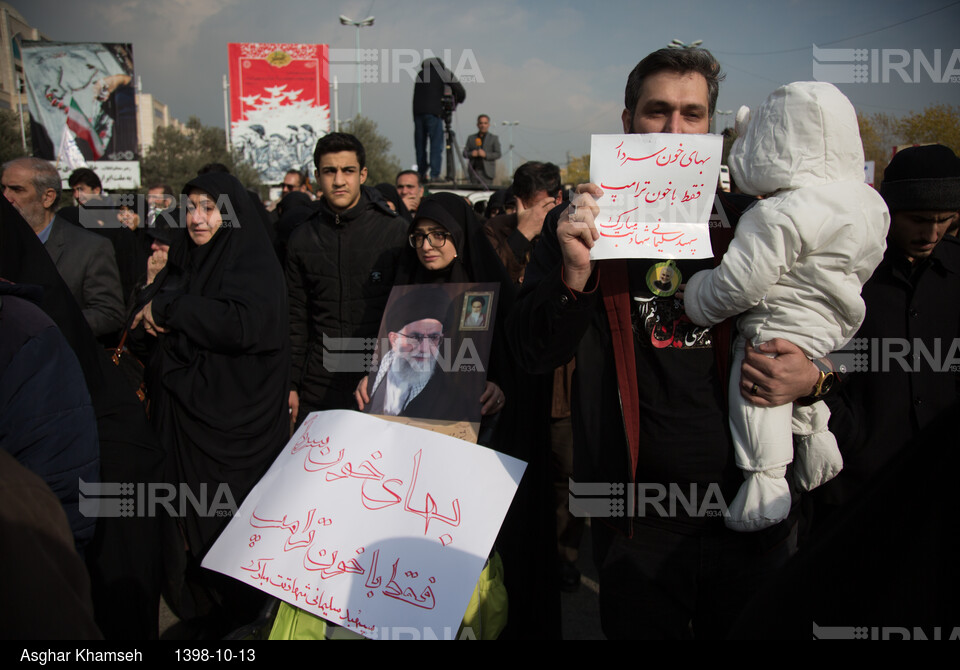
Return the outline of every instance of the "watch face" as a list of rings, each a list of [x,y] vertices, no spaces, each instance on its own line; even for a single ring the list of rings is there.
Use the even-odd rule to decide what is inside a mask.
[[[835,382],[835,375],[832,373],[822,373],[821,380],[818,386],[817,396],[825,396],[831,389]]]

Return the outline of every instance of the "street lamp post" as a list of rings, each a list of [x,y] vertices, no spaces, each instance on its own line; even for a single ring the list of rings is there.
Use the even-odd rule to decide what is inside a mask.
[[[714,132],[716,132],[720,124],[715,121],[717,117],[722,117],[733,114],[733,110],[715,110],[714,117]],[[721,118],[721,123],[722,121],[725,129],[727,127],[725,122]]]
[[[513,128],[519,125],[519,121],[514,121],[510,122],[506,121],[502,121],[502,126],[509,126],[509,149],[508,147],[509,159],[508,163],[509,175],[512,180],[514,171],[513,166],[513,151],[514,147],[513,140]]]
[[[224,102],[225,128],[225,146],[228,153],[231,151],[231,127],[229,115],[229,87],[227,75],[222,75],[222,82]]]
[[[352,26],[356,28],[356,47],[357,69],[357,92],[358,116],[362,115],[361,98],[361,66],[359,37],[360,27],[373,26],[375,17],[371,16],[359,21],[355,21],[343,15],[339,15],[339,20],[342,25],[348,26]]]

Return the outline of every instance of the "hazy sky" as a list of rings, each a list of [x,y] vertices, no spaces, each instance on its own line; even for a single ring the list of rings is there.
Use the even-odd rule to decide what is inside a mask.
[[[566,164],[567,154],[588,153],[590,133],[619,132],[625,76],[644,55],[676,38],[689,42],[701,39],[720,61],[728,77],[721,87],[718,110],[735,110],[742,104],[756,106],[780,84],[814,78],[812,47],[878,50],[866,64],[875,83],[837,84],[860,112],[901,114],[939,102],[960,105],[960,82],[937,84],[921,66],[917,80],[906,83],[882,63],[910,59],[905,72],[912,81],[917,52],[933,65],[940,54],[939,74],[951,68],[960,80],[960,2],[948,0],[874,0],[870,2],[737,0],[706,3],[678,0],[647,4],[635,0],[553,1],[349,0],[338,2],[295,0],[72,0],[35,0],[11,3],[26,20],[54,41],[132,42],[136,71],[146,91],[170,106],[172,114],[183,121],[196,114],[205,124],[223,126],[222,77],[227,72],[227,42],[327,43],[332,48],[354,48],[355,29],[339,25],[338,14],[357,19],[375,15],[375,26],[360,29],[360,47],[390,51],[385,62],[433,51],[453,67],[459,64],[482,81],[466,83],[467,99],[455,114],[454,126],[461,144],[474,129],[477,113],[489,114],[506,150],[509,135],[501,121],[520,121],[514,131],[515,165],[532,158]],[[414,163],[411,79],[400,70],[396,81],[363,84],[362,109],[393,143],[393,152],[405,166]],[[340,84],[339,105],[341,120],[356,114],[356,84]],[[851,57],[836,62],[850,65]]]

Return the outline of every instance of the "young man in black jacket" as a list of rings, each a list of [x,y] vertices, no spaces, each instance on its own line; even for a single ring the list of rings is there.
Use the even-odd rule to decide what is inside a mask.
[[[310,411],[354,408],[353,392],[359,379],[366,373],[364,338],[376,338],[380,319],[393,284],[399,259],[406,243],[406,224],[380,200],[368,197],[363,186],[367,176],[364,147],[353,135],[332,132],[318,141],[314,156],[319,197],[311,215],[291,233],[287,250],[286,268],[292,347],[292,386],[289,405],[292,417],[298,424]]]

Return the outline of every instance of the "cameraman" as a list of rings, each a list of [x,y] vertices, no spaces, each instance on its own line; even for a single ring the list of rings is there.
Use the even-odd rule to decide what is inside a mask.
[[[463,102],[465,98],[465,90],[453,73],[448,70],[440,58],[428,58],[423,61],[414,86],[413,107],[417,163],[421,184],[427,183],[427,169],[430,168],[430,180],[437,181],[440,175],[441,159],[444,143],[443,116],[452,112],[456,105]],[[430,142],[430,157],[428,162],[427,151],[427,143],[428,137]]]

